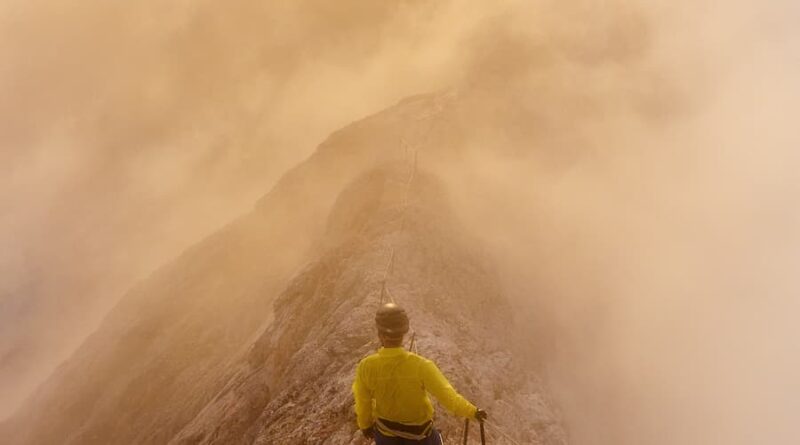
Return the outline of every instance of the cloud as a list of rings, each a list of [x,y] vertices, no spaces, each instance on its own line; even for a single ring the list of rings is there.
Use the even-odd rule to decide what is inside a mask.
[[[800,214],[792,166],[797,165],[797,137],[788,121],[795,113],[798,90],[790,31],[773,27],[790,8],[729,3],[724,10],[706,4],[643,4],[621,16],[611,9],[593,12],[591,7],[554,18],[542,41],[526,36],[510,56],[485,51],[500,71],[490,71],[485,93],[475,97],[465,120],[475,136],[461,162],[449,165],[451,188],[466,221],[487,241],[510,294],[530,308],[526,321],[538,327],[529,342],[563,409],[574,444],[789,443],[795,438],[787,413],[796,411],[797,389],[792,376],[800,371],[790,314],[795,312],[797,282],[789,271],[797,262],[798,237],[790,227]],[[512,49],[519,34],[506,28],[498,46]],[[580,20],[588,13],[597,20]]]

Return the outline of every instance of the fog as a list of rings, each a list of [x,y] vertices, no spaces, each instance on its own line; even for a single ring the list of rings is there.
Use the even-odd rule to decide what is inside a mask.
[[[456,158],[423,166],[444,173],[465,223],[486,243],[511,295],[535,327],[526,342],[544,370],[575,444],[792,443],[800,390],[796,381],[800,365],[793,315],[800,305],[794,271],[799,263],[797,134],[792,127],[798,101],[798,7],[786,1],[757,5],[740,2],[459,2],[298,2],[268,5],[247,1],[114,4],[87,0],[80,3],[6,1],[0,8],[0,244],[0,415],[8,413],[96,324],[104,312],[136,280],[248,208],[289,167],[303,159],[330,132],[412,94],[453,88],[460,100],[458,122],[466,141]]]
[[[1,188],[0,245],[0,416],[6,415],[96,325],[104,312],[134,283],[187,247],[248,209],[282,173],[305,157],[332,131],[418,92],[442,87],[439,61],[420,51],[414,60],[403,61],[399,55],[412,52],[419,43],[410,31],[422,11],[404,7],[359,4],[361,11],[354,15],[344,3],[335,8],[322,2],[293,2],[290,6],[238,0],[223,7],[213,2],[138,2],[134,5],[87,0],[79,3],[9,1],[0,6],[0,153]]]
[[[500,120],[519,118],[545,123],[529,130],[494,125],[474,130],[481,134],[465,161],[451,166],[454,193],[459,196],[464,219],[487,240],[512,295],[519,301],[533,303],[524,319],[537,327],[530,342],[562,408],[574,444],[623,444],[794,443],[798,436],[792,413],[798,412],[798,329],[793,319],[798,307],[796,266],[800,260],[796,227],[800,211],[796,174],[798,136],[789,123],[797,109],[797,39],[784,25],[798,14],[785,4],[759,7],[726,4],[724,8],[639,8],[640,26],[627,21],[622,30],[650,41],[616,61],[607,56],[632,45],[602,47],[610,52],[594,60],[571,58],[567,46],[564,59],[547,67],[558,76],[541,77],[542,67],[524,67],[511,89],[518,106]],[[501,140],[506,151],[498,156],[493,144]]]

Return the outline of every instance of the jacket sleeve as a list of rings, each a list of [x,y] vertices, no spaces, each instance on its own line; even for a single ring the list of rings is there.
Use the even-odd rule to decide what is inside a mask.
[[[365,429],[373,425],[372,412],[372,392],[365,386],[364,377],[364,370],[363,361],[357,366],[356,375],[352,387],[355,403],[355,410],[357,418],[357,422],[359,429]]]
[[[475,416],[477,408],[458,393],[452,386],[433,361],[426,360],[423,364],[422,369],[422,378],[425,389],[437,399],[441,405],[454,414],[461,417],[471,418]]]

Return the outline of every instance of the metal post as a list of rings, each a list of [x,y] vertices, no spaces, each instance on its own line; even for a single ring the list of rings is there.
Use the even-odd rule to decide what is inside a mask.
[[[480,430],[481,440],[481,444],[484,445],[486,444],[485,439],[484,422],[482,421],[480,421]]]
[[[465,421],[464,436],[463,445],[467,445],[469,429],[469,420],[468,417]]]

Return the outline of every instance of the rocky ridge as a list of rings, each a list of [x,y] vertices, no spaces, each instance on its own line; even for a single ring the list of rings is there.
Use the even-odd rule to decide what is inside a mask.
[[[541,382],[515,359],[513,315],[475,241],[461,231],[448,209],[447,198],[434,172],[421,167],[408,186],[414,168],[411,153],[433,153],[452,142],[448,98],[436,95],[415,97],[333,134],[310,159],[288,173],[252,212],[191,249],[133,289],[112,312],[97,331],[0,430],[2,443],[36,444],[151,443],[244,443],[279,444],[358,443],[349,389],[356,361],[377,347],[371,322],[388,262],[394,252],[388,283],[392,296],[409,310],[420,353],[436,361],[463,394],[491,412],[493,419],[519,443],[564,444],[567,439]],[[463,425],[440,411],[438,422],[450,443],[454,443]],[[508,440],[489,429],[494,444]]]

